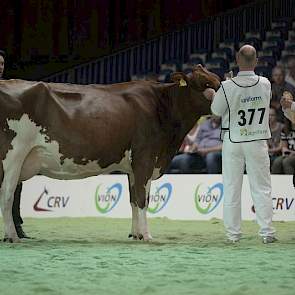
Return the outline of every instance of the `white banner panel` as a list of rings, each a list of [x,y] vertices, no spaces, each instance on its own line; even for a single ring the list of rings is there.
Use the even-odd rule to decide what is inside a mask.
[[[24,217],[59,217],[64,216],[77,217],[97,216],[131,218],[131,208],[129,202],[129,192],[127,175],[104,175],[78,180],[69,180],[65,181],[55,180],[42,176],[36,176],[24,183],[21,202],[21,212]],[[222,179],[222,175],[205,175],[195,174],[193,175],[165,175],[152,183],[148,213],[148,217],[167,217],[171,219],[206,220],[213,218],[222,218],[223,200],[224,196]],[[292,176],[280,175],[272,175],[274,220],[295,220],[295,196],[292,181]],[[252,221],[255,217],[247,176],[244,176],[242,192],[242,219]]]

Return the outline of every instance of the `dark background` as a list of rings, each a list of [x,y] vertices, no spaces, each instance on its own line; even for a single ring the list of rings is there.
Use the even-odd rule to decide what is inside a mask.
[[[0,33],[0,48],[5,50],[8,55],[8,61],[11,67],[20,71],[37,63],[42,59],[46,62],[53,60],[60,62],[77,63],[104,55],[179,28],[186,24],[194,23],[202,19],[254,1],[244,0],[229,0],[225,1],[215,0],[203,0],[199,1],[193,0],[157,0],[153,1],[139,0],[122,1],[118,0],[102,1],[88,0],[1,0],[0,19],[1,28]]]

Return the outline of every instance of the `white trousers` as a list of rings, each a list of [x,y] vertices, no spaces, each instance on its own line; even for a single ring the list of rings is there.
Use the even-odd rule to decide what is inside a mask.
[[[241,235],[241,192],[245,165],[247,171],[252,199],[256,210],[256,220],[260,227],[259,236],[273,236],[275,231],[272,225],[272,217],[273,215],[271,189],[270,164],[267,143],[263,140],[250,142],[236,143],[232,143],[229,139],[227,132],[224,137],[222,153],[222,169],[224,189],[224,224],[226,232],[228,238],[234,240],[239,239]]]

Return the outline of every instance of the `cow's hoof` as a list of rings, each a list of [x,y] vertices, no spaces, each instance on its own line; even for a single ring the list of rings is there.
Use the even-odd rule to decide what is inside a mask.
[[[145,241],[149,241],[147,242],[152,241],[153,238],[152,237],[150,234],[146,234],[143,236],[143,240]]]
[[[149,234],[143,234],[145,235],[139,234],[138,236],[139,240],[148,241],[152,241],[152,236]]]
[[[135,234],[131,234],[131,232],[128,236],[128,238],[132,238],[134,240],[138,240],[138,235]]]
[[[18,237],[12,238],[5,237],[3,240],[4,243],[20,243],[21,241]]]

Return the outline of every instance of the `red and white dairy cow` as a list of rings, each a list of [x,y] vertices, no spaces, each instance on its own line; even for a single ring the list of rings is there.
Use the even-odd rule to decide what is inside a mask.
[[[210,113],[210,102],[204,97],[203,92],[206,88],[219,88],[219,78],[200,66],[196,66],[189,78],[182,73],[176,73],[172,76],[174,83],[165,84],[148,81],[138,81],[109,85],[75,85],[14,80],[0,81],[0,178],[1,182],[0,195],[0,202],[4,223],[5,241],[14,242],[19,241],[12,218],[12,207],[14,191],[18,182],[26,180],[37,174],[41,174],[58,179],[77,179],[111,172],[115,170],[127,173],[129,177],[130,199],[132,210],[132,224],[131,235],[135,238],[151,239],[147,222],[146,213],[151,180],[155,179],[162,175],[181,144],[184,137],[201,115]]]

